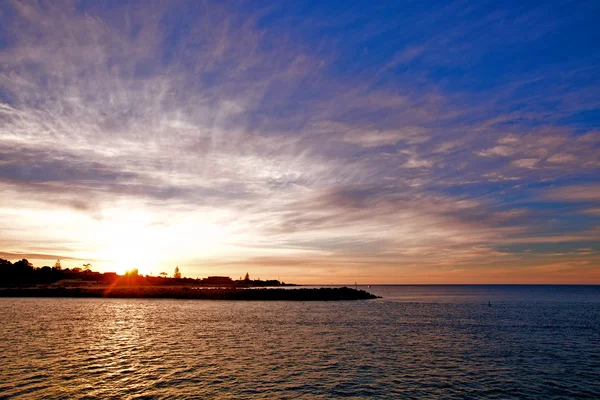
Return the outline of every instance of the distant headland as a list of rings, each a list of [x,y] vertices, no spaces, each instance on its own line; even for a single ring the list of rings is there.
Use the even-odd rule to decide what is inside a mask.
[[[225,276],[212,276],[200,279],[182,277],[180,270],[176,267],[172,277],[168,277],[163,273],[159,277],[139,275],[135,268],[122,276],[110,271],[103,273],[92,271],[90,264],[84,264],[82,268],[62,269],[58,259],[53,267],[45,266],[37,269],[25,258],[14,263],[0,258],[0,297],[62,297],[103,298],[160,298],[183,299],[252,300],[347,300],[373,299],[378,297],[365,291],[348,288],[309,288],[285,289],[280,287],[297,285],[271,280],[251,279],[248,273],[237,281]]]

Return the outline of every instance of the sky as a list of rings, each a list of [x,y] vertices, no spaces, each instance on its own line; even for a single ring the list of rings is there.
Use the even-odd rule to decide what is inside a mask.
[[[176,265],[188,277],[219,275],[281,280],[298,283],[600,283],[600,2],[366,1],[36,1],[4,0],[0,6],[0,257],[14,261],[25,257],[39,267],[61,260],[63,268],[91,263],[94,270],[122,272],[134,267],[144,274],[171,273]]]

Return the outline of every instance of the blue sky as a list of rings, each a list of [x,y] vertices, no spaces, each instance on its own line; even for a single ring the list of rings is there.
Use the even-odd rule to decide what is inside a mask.
[[[41,267],[60,257],[65,266],[92,262],[93,268],[114,272],[136,267],[145,273],[170,272],[177,264],[186,276],[250,275],[301,282],[440,283],[600,282],[600,151],[600,53],[597,2],[328,2],[123,2],[119,1],[41,2],[13,0],[0,4],[0,218],[0,258],[28,258]]]

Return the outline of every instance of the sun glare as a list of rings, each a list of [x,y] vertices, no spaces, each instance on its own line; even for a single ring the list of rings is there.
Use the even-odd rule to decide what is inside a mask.
[[[104,222],[97,236],[100,245],[97,252],[100,259],[105,260],[106,269],[119,274],[123,274],[136,268],[140,274],[144,275],[156,272],[159,261],[159,255],[158,236],[151,224],[147,215],[142,212],[133,212],[127,213],[120,211],[112,211],[112,218]]]
[[[143,244],[137,243],[129,243],[124,246],[115,249],[109,257],[110,264],[114,266],[114,272],[121,274],[137,269],[140,275],[146,275],[156,271],[157,265],[148,249]]]
[[[105,210],[96,228],[89,233],[96,245],[95,258],[100,260],[104,270],[121,274],[136,268],[141,275],[157,275],[161,272],[171,273],[175,265],[180,265],[181,258],[213,258],[225,254],[231,254],[231,248],[225,241],[232,236],[227,227],[216,221],[222,216],[200,212],[193,216],[188,216],[185,220],[165,219],[156,215],[150,209],[129,211],[126,203],[117,208]]]

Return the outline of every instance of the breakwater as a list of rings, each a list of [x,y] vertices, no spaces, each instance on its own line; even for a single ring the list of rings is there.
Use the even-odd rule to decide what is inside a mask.
[[[338,288],[312,288],[284,289],[272,288],[266,289],[214,288],[210,289],[204,288],[178,287],[173,288],[155,287],[115,287],[111,288],[87,287],[83,288],[8,288],[0,290],[0,297],[64,297],[87,298],[153,298],[186,299],[235,300],[266,300],[275,301],[279,300],[294,301],[333,301],[374,299],[378,297],[363,290],[358,290],[346,287]]]

